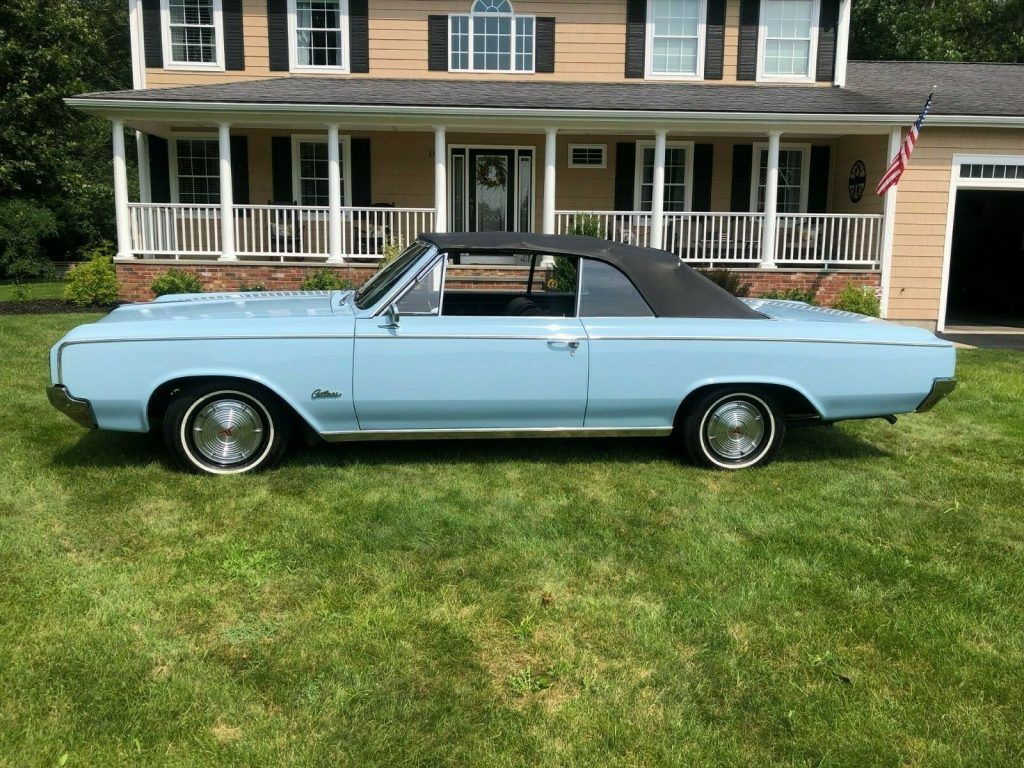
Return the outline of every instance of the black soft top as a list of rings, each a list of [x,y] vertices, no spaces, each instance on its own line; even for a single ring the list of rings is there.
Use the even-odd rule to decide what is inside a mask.
[[[575,256],[589,258],[608,263],[625,273],[635,285],[658,317],[765,319],[762,315],[666,251],[623,244],[593,237],[502,232],[482,232],[478,233],[424,233],[418,238],[446,252],[503,253]]]

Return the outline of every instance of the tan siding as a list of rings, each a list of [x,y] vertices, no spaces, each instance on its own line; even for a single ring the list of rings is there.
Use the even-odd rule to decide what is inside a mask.
[[[943,255],[945,244],[950,178],[954,154],[1024,154],[1024,132],[1016,131],[942,129],[926,126],[898,190],[896,221],[894,237],[889,314],[892,319],[934,321],[938,319]]]
[[[839,138],[835,141],[832,179],[832,211],[839,213],[852,213],[879,214],[883,212],[885,202],[873,192],[887,165],[886,155],[888,138],[884,136],[848,136]],[[849,192],[849,177],[854,163],[859,160],[864,162],[867,173],[867,183],[861,200],[857,203],[851,202]]]

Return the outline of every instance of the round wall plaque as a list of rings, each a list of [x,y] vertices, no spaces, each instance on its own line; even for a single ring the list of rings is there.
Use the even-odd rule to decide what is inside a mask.
[[[857,160],[852,167],[849,176],[849,193],[850,201],[856,204],[862,199],[866,185],[866,167],[863,161]]]

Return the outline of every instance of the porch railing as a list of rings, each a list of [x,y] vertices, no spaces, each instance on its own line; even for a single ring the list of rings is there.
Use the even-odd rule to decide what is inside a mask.
[[[330,255],[330,217],[328,207],[273,205],[235,205],[234,210],[235,253],[240,258],[258,260],[280,260],[327,259]],[[136,256],[167,257],[183,259],[219,257],[222,253],[221,240],[221,211],[220,206],[154,203],[131,203],[129,207],[132,251]],[[408,244],[421,233],[434,229],[434,208],[343,207],[341,211],[341,258],[371,261],[379,260],[388,246]]]
[[[684,261],[709,266],[717,264],[730,264],[756,262],[760,259],[760,244],[764,215],[756,213],[665,213],[664,247]]]
[[[650,242],[651,213],[642,211],[556,211],[556,234],[577,234],[594,236],[618,242],[647,247]]]
[[[826,264],[839,267],[848,266],[874,266],[880,259],[883,216],[866,214],[778,214],[776,240],[776,262],[782,265]]]

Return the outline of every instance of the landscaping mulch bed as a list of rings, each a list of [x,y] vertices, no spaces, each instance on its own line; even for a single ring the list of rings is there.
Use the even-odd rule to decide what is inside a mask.
[[[91,305],[86,307],[80,307],[60,299],[29,299],[22,301],[0,301],[0,315],[22,315],[94,312],[109,312],[114,306]]]

